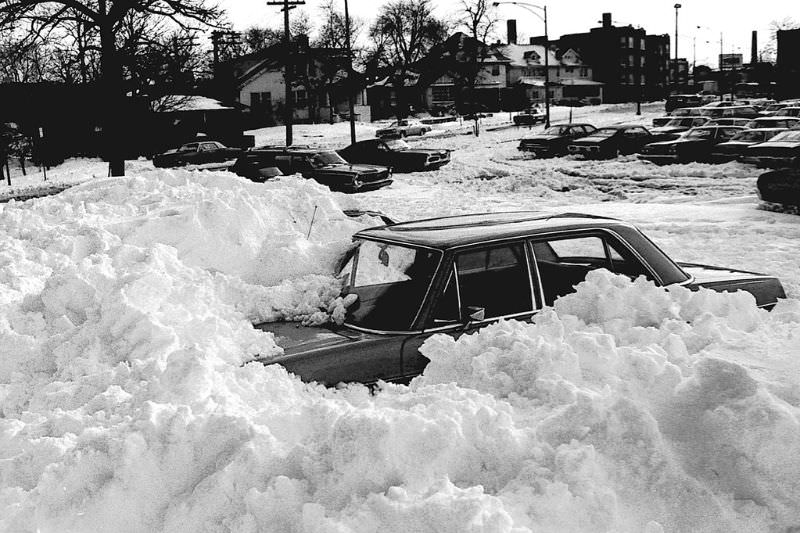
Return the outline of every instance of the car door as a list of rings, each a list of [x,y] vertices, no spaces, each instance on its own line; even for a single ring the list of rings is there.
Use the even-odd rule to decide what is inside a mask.
[[[535,274],[533,279],[538,283],[537,292],[542,295],[544,305],[551,306],[557,298],[575,292],[575,287],[584,280],[591,270],[604,268],[612,272],[633,278],[644,276],[648,279],[655,279],[655,275],[650,268],[643,264],[628,246],[611,234],[599,231],[581,231],[572,233],[561,233],[556,235],[533,238],[529,240]]]
[[[431,295],[428,303],[429,314],[424,318],[425,330],[420,334],[407,338],[402,348],[402,360],[403,374],[410,378],[421,373],[429,361],[419,352],[419,348],[427,338],[436,333],[443,333],[456,338],[504,318],[527,319],[539,308],[541,300],[535,291],[530,269],[530,260],[527,254],[524,239],[511,242],[476,246],[456,251],[450,258],[438,284],[436,294]],[[470,320],[469,316],[482,310],[483,319]]]

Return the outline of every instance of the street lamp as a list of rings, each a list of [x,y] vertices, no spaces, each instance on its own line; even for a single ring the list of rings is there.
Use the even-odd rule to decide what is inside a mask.
[[[544,22],[545,52],[545,80],[544,84],[545,92],[545,128],[550,128],[550,107],[549,84],[549,44],[547,20],[547,9],[546,5],[542,6],[525,2],[506,0],[501,1],[494,1],[492,5],[496,7],[502,4],[510,4],[518,6],[527,10],[535,15]],[[542,12],[542,14],[534,10],[534,8]]]
[[[680,3],[674,4],[675,12],[675,44],[674,48],[675,54],[675,63],[674,67],[675,75],[675,86],[676,94],[678,91],[678,84],[679,82],[678,77],[679,73],[678,60],[678,10],[682,7]]]

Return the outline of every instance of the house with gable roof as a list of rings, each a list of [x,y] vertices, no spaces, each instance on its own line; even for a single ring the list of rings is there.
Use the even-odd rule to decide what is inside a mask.
[[[229,62],[222,71],[222,77],[232,99],[243,106],[251,121],[257,124],[279,124],[284,121],[286,98],[284,71],[284,58],[291,54],[294,66],[292,89],[293,120],[298,123],[336,121],[349,114],[348,90],[353,90],[356,116],[360,121],[370,121],[370,113],[363,75],[353,72],[352,85],[348,83],[346,52],[341,49],[310,47],[307,39],[299,39],[289,44],[290,49],[282,42],[269,47],[262,51],[237,58]]]

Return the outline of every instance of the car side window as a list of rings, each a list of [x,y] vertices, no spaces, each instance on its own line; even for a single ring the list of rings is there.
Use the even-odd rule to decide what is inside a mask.
[[[557,298],[573,292],[575,286],[584,280],[590,270],[605,268],[613,272],[634,278],[643,275],[649,279],[653,277],[636,256],[620,243],[608,236],[592,235],[583,235],[555,239],[531,241],[531,244],[544,299],[545,305],[552,305]]]
[[[186,144],[181,147],[181,151],[188,151],[192,152],[197,151],[198,147],[198,143],[188,143],[190,144]]]
[[[738,132],[739,130],[731,128],[721,128],[719,132],[719,137],[726,140],[730,139],[735,136]]]
[[[434,320],[445,320],[454,316],[454,310],[461,311],[470,307],[477,307],[485,309],[485,319],[495,318],[534,311],[531,286],[531,279],[523,242],[518,242],[465,251],[457,254],[454,261],[455,266],[454,277],[445,290],[441,304],[435,311]],[[458,308],[454,309],[454,290],[458,297]],[[462,317],[463,313],[456,316]]]

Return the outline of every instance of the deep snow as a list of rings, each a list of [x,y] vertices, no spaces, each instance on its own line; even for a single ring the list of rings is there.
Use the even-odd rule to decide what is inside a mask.
[[[797,264],[799,217],[756,209],[753,170],[739,164],[657,167],[636,161],[525,160],[515,151],[516,128],[472,136],[432,137],[423,142],[456,149],[452,164],[436,172],[397,176],[391,188],[347,197],[293,176],[258,185],[223,172],[135,171],[133,177],[91,179],[56,196],[0,206],[0,531],[475,532],[678,532],[693,531],[786,532],[800,527],[800,270]],[[409,386],[387,386],[373,397],[361,385],[332,390],[304,384],[278,367],[245,363],[254,356],[280,353],[271,335],[250,327],[257,320],[293,320],[319,323],[341,317],[342,305],[332,268],[354,231],[377,221],[349,219],[340,210],[349,207],[379,208],[401,219],[488,210],[529,209],[588,212],[633,220],[675,259],[755,270],[781,276],[789,297],[769,313],[756,308],[750,295],[668,290],[597,271],[574,293],[538,315],[534,323],[502,322],[457,340],[437,335],[422,347],[433,363]],[[637,121],[625,110],[611,109],[592,122]]]

